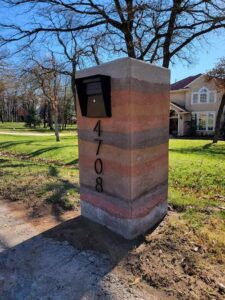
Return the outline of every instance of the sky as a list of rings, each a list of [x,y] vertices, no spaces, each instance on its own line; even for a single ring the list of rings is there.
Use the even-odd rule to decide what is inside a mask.
[[[193,63],[188,65],[184,62],[178,60],[175,65],[170,65],[171,73],[171,84],[186,77],[194,75],[201,73],[204,73],[211,69],[216,63],[218,59],[225,56],[225,34],[216,35],[211,33],[207,35],[207,39],[208,43],[204,42],[195,51],[193,59]],[[21,22],[22,20],[26,22],[28,21],[29,17],[28,15],[22,17],[19,9],[12,11],[6,8],[2,5],[0,0],[0,19],[2,20],[6,19],[5,16],[12,20]]]
[[[196,50],[194,59],[194,63],[188,66],[181,62],[177,62],[175,66],[170,66],[171,72],[171,84],[186,77],[206,72],[214,66],[221,57],[225,57],[225,33],[223,36],[222,34],[218,35],[212,34],[207,35],[208,45],[205,43],[201,49]]]

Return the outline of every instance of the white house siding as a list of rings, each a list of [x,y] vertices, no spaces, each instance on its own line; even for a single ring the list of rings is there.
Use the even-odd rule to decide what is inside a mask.
[[[171,91],[170,95],[171,97],[171,102],[173,102],[181,106],[185,107],[185,100],[186,96],[185,98],[186,94],[185,91],[181,90],[183,91]]]
[[[195,112],[199,114],[204,112],[207,113],[213,112],[215,116],[214,119],[214,125],[215,127],[215,122],[222,96],[222,93],[218,91],[218,87],[216,85],[214,80],[206,81],[204,76],[201,76],[191,83],[186,90],[171,91],[171,101],[178,104],[182,106],[191,113]],[[192,93],[198,92],[202,87],[206,87],[210,91],[216,91],[216,99],[215,103],[200,103],[192,104]],[[185,116],[181,122],[179,122],[180,127],[178,131],[178,135],[182,136],[183,135],[187,135],[189,130],[186,121],[190,121],[191,117],[191,114]],[[197,134],[204,135],[209,135],[213,134],[214,130],[197,130]]]

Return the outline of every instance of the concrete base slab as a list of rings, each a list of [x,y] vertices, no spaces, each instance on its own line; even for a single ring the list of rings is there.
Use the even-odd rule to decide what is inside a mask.
[[[140,218],[132,219],[124,219],[112,216],[105,211],[90,204],[90,203],[81,200],[81,215],[108,228],[109,229],[121,235],[125,238],[129,240],[133,239],[147,231],[155,227],[163,219],[167,212],[168,205],[166,201],[156,206],[151,210],[149,214],[144,217]]]

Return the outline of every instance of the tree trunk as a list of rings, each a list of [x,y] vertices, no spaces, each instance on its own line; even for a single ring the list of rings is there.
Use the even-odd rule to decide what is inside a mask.
[[[176,21],[177,15],[179,14],[181,2],[183,2],[180,0],[173,0],[173,6],[171,10],[169,21],[168,25],[167,32],[163,46],[163,67],[168,68],[169,68],[170,58],[171,60],[170,51],[170,47],[172,39],[174,32],[174,28]]]
[[[45,103],[44,105],[43,118],[44,128],[46,128],[47,119],[48,115],[48,107]]]
[[[55,113],[54,119],[55,127],[55,131],[56,141],[59,142],[60,141],[59,132],[58,116],[58,113]]]
[[[96,65],[100,65],[100,61],[98,57],[97,52],[94,46],[92,44],[91,46],[92,52]]]
[[[59,114],[58,101],[57,97],[54,92],[54,95],[52,99],[52,107],[54,119],[55,126],[55,130],[56,142],[59,142],[60,141],[59,134],[59,122],[58,124]]]
[[[76,101],[76,88],[75,84],[76,72],[74,67],[73,69],[71,79],[71,88],[73,96],[74,104],[75,117],[77,116]]]
[[[128,57],[135,58],[136,58],[135,49],[134,50],[133,39],[132,35],[128,30],[125,34],[125,40],[127,49]]]
[[[222,97],[218,112],[216,120],[215,131],[214,137],[213,139],[213,143],[217,143],[219,138],[220,132],[220,128],[222,116],[225,105],[225,92]]]
[[[48,109],[48,125],[50,128],[50,130],[54,130],[53,125],[52,115],[52,111],[51,104],[49,104]]]
[[[63,131],[65,127],[64,126],[65,122],[64,113],[64,108],[63,111],[61,114],[61,128]]]
[[[3,114],[4,113],[1,113],[0,118],[2,123],[4,123]]]

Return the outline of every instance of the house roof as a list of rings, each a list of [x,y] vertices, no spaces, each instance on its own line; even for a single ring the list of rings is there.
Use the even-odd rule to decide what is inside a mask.
[[[170,104],[170,108],[173,109],[178,113],[191,113],[189,111],[182,106],[177,104],[178,103],[171,102]]]
[[[187,86],[195,80],[202,75],[201,73],[193,76],[191,76],[187,77],[183,79],[172,84],[171,85],[171,90],[178,90],[187,88]]]
[[[27,110],[25,109],[21,106],[19,106],[16,110],[16,114],[19,116],[27,116],[28,114]]]

